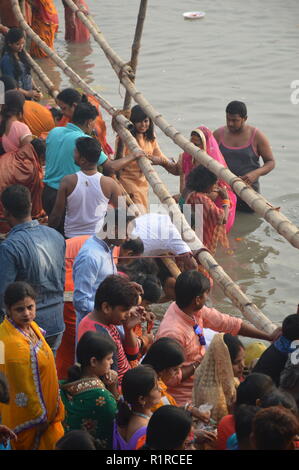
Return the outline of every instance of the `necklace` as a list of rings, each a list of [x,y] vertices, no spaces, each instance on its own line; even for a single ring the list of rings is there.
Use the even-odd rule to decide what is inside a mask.
[[[137,412],[133,412],[132,414],[138,416],[149,420],[150,418],[150,416],[148,416],[142,413]]]

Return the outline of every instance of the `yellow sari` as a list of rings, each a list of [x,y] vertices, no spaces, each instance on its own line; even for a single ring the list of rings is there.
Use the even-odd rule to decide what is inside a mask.
[[[64,432],[61,422],[64,418],[64,408],[59,395],[59,389],[54,357],[38,326],[35,322],[30,323],[32,328],[39,339],[35,346],[31,343],[27,335],[10,320],[6,318],[0,326],[0,341],[4,346],[4,364],[0,364],[0,370],[7,378],[9,385],[10,400],[8,404],[0,404],[0,413],[2,424],[7,426],[17,434],[19,440],[10,442],[14,450],[53,450],[57,441],[63,436]]]

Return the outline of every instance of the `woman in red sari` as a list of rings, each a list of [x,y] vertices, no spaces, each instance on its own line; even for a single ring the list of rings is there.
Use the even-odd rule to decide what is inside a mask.
[[[64,0],[63,0],[63,4],[65,9],[65,40],[71,42],[79,43],[83,43],[89,41],[90,37],[90,32],[77,16],[68,6]],[[88,14],[88,6],[84,0],[72,0],[83,13]]]
[[[57,11],[53,0],[31,0],[32,8],[32,28],[37,35],[52,49],[54,49],[54,43],[55,35],[58,29],[58,24],[59,24]],[[34,42],[32,40],[30,51],[31,56],[38,58],[43,58],[47,57],[47,53],[42,49]]]

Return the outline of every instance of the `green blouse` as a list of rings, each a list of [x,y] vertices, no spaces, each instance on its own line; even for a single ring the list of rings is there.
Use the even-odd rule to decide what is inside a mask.
[[[115,399],[111,393],[106,389],[102,381],[96,378],[85,378],[68,384],[65,380],[60,382],[62,400],[65,407],[65,419],[63,424],[66,432],[73,430],[86,430],[95,438],[103,449],[112,449],[113,423],[117,409],[117,404]]]

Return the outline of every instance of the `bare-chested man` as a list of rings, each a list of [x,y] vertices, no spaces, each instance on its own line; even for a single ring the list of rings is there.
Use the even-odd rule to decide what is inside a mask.
[[[227,125],[216,130],[214,133],[216,140],[230,170],[259,192],[260,188],[259,183],[259,177],[268,174],[275,166],[275,161],[268,139],[261,131],[254,127],[246,124],[247,118],[247,109],[245,103],[238,101],[231,101],[226,108],[226,117]],[[237,209],[244,211],[252,212],[248,205],[238,197]],[[260,167],[259,158],[262,158],[264,165]]]

